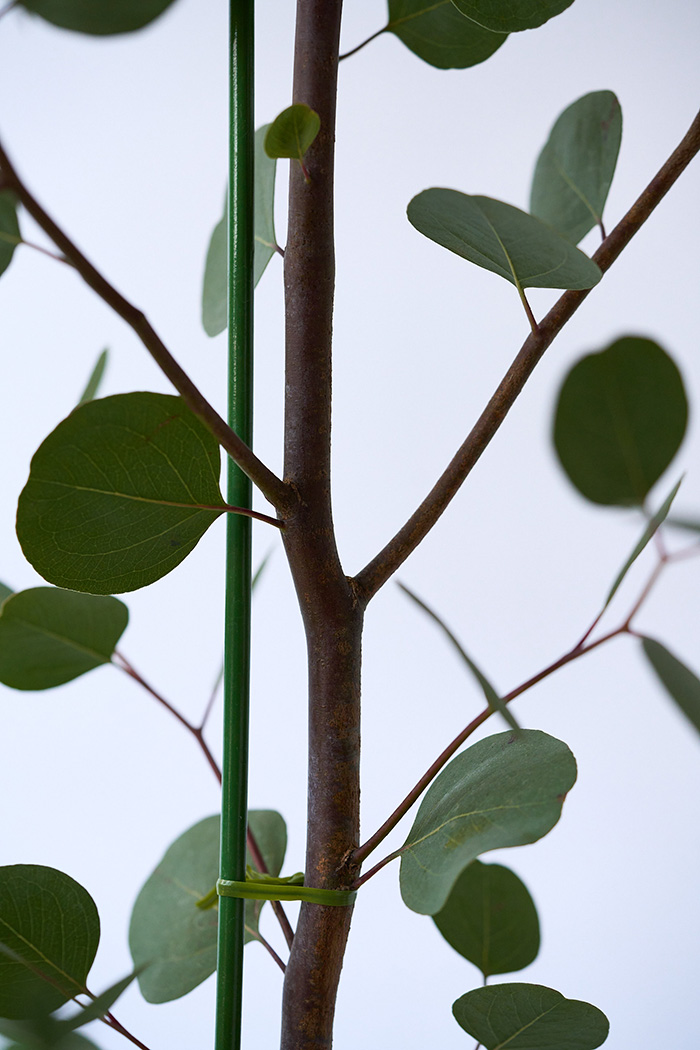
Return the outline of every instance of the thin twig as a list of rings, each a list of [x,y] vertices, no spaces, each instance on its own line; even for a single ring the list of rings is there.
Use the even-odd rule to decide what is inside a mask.
[[[109,1027],[116,1031],[142,1050],[149,1050],[149,1047],[141,1041],[124,1027],[114,1016],[111,1012],[108,1012],[100,1019]]]
[[[199,727],[195,726],[145,680],[121,653],[115,650],[114,655],[116,659],[113,665],[123,671],[142,686],[145,690],[167,709],[194,737],[206,758],[220,785],[222,782],[221,770],[203,737],[204,720]],[[269,872],[254,834],[248,826],[247,833],[247,846],[257,870],[264,874]],[[281,902],[273,901],[272,906],[288,946],[291,947],[294,934]]]
[[[358,45],[349,51],[339,56],[339,62],[355,54],[372,41],[390,29],[388,24],[374,33]]]
[[[54,253],[44,247],[28,241],[21,237],[0,230],[0,240],[18,246],[23,245],[32,249],[54,260],[69,266],[73,265],[65,257]],[[0,13],[1,18],[2,12]]]
[[[502,703],[506,705],[561,668],[618,636],[635,634],[631,627],[632,621],[647,598],[665,567],[672,562],[700,553],[700,547],[694,546],[660,557],[626,619],[616,628],[585,646],[586,640],[600,620],[607,607],[602,610],[581,640],[563,656],[522,683],[502,698]],[[390,833],[459,748],[495,711],[489,706],[466,726],[439,756],[386,821],[370,838],[353,853],[353,861],[360,864]],[[358,887],[370,878],[387,863],[401,854],[400,849],[384,859],[355,882],[354,888]],[[415,599],[439,624],[459,651],[464,652],[457,640],[433,612],[419,600]]]
[[[566,291],[538,326],[538,330],[530,334],[471,432],[431,491],[411,517],[382,550],[355,578],[354,583],[360,601],[368,602],[406,559],[437,522],[492,439],[545,351],[592,290]],[[604,273],[609,269],[700,149],[700,114],[698,114],[686,135],[635,203],[594,254],[593,259]]]
[[[441,753],[381,827],[362,845],[353,854],[353,861],[360,863],[385,839],[462,745],[495,711],[488,706],[468,724]],[[575,648],[502,698],[504,704],[509,703],[528,689],[572,661],[592,651],[602,644],[623,633],[627,633],[627,626],[623,625],[592,643],[584,649]],[[365,876],[358,880],[353,888],[358,886],[392,859],[401,854],[399,850],[378,864]]]
[[[114,654],[115,660],[113,664],[137,682],[152,696],[168,710],[196,739],[220,785],[222,778],[221,771],[215,759],[203,738],[202,730],[194,725],[148,683],[144,679],[121,653],[115,650]]]
[[[278,965],[284,974],[286,970],[286,966],[280,957],[265,938],[261,935],[259,931],[255,931],[247,926],[245,928],[247,933],[262,944]]]
[[[220,687],[223,679],[224,668],[222,663],[205,708],[199,727],[202,732],[210,715]]]
[[[236,434],[208,401],[173,357],[141,311],[122,296],[89,261],[36,200],[18,175],[2,145],[0,143],[0,168],[4,184],[16,193],[24,207],[59,249],[88,285],[132,328],[163,372],[172,383],[188,406],[207,426],[230,456],[272,504],[283,518],[290,512],[295,502],[292,488],[275,475]]]

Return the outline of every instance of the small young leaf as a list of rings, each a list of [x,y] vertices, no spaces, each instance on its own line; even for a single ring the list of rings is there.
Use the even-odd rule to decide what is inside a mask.
[[[67,875],[52,868],[36,865],[14,865],[0,868],[0,965],[0,1016],[15,1019],[30,1018],[55,1010],[84,987],[98,947],[100,928],[96,906],[87,891]]]
[[[608,90],[588,94],[569,106],[558,118],[538,159],[532,183],[530,206],[531,213],[550,225],[575,245],[596,225],[602,225],[602,215],[616,166],[622,134],[622,117],[620,105],[615,95]]]
[[[407,47],[422,60],[440,69],[467,68],[485,61],[505,42],[508,34],[491,32],[460,13],[450,0],[393,0],[389,0],[389,20],[386,30],[393,33]]]
[[[276,249],[276,238],[274,226],[274,191],[277,160],[268,157],[264,148],[264,140],[269,125],[264,125],[255,131],[254,148],[254,258],[253,271],[254,287],[258,283]],[[225,198],[223,216],[212,233],[206,259],[202,299],[202,321],[205,332],[213,338],[227,328],[227,261],[228,197]]]
[[[645,548],[660,526],[665,520],[682,481],[682,477],[676,484],[660,508],[649,520],[643,534],[619,573],[608,594],[603,609],[607,608],[632,565]]]
[[[216,967],[218,908],[197,908],[197,902],[207,895],[215,885],[219,874],[219,849],[220,819],[218,815],[207,818],[190,828],[169,847],[160,863],[141,889],[133,909],[129,932],[129,945],[134,963],[139,972],[138,979],[143,998],[152,1003],[166,1002],[185,995],[212,974]],[[249,814],[249,822],[271,874],[279,875],[286,850],[286,825],[277,812],[251,810]],[[255,938],[261,902],[246,901],[246,942]],[[247,860],[252,866],[252,859],[248,853]]]
[[[437,928],[452,947],[481,970],[484,976],[516,971],[528,966],[538,955],[540,940],[539,921],[535,906],[525,884],[509,869],[500,865],[486,865],[477,860],[471,863],[458,878],[444,906],[433,918]]]
[[[642,641],[643,650],[660,681],[680,709],[700,733],[700,679],[660,643],[653,639],[645,637]]]
[[[94,399],[97,393],[107,364],[108,356],[108,350],[104,349],[100,354],[77,404],[78,406]]]
[[[4,583],[0,582],[0,605],[9,597],[14,593],[11,588],[7,587]]]
[[[509,708],[502,700],[490,682],[468,655],[459,641],[443,620],[413,592],[403,584],[399,582],[398,586],[431,618],[435,621],[455,648],[465,664],[478,683],[490,708],[501,715],[514,731],[519,732],[521,728]]]
[[[415,912],[433,915],[442,910],[461,872],[481,854],[489,850],[533,842],[544,836],[558,821],[565,796],[576,780],[576,762],[566,744],[540,731],[523,730],[519,735],[504,733],[482,740],[454,758],[439,775],[427,791],[401,853],[400,887],[404,903]]]
[[[610,1024],[602,1011],[585,1002],[567,999],[557,991],[540,985],[512,983],[475,989],[453,1003],[453,1013],[459,1025],[488,1050],[573,1050],[596,1050],[607,1038]]]
[[[59,27],[92,35],[107,35],[131,32],[143,28],[163,13],[174,0],[108,0],[30,0],[18,0],[21,6]]]
[[[269,158],[288,158],[302,161],[306,153],[320,131],[320,119],[317,113],[304,103],[298,103],[289,107],[279,114],[268,127],[264,140],[264,148]]]
[[[553,17],[559,14],[572,4],[574,0],[517,0],[517,4],[509,0],[452,0],[457,9],[464,15],[489,30],[507,33],[537,28]]]
[[[113,597],[95,596],[57,588],[40,587],[18,592],[7,599],[0,609],[0,681],[10,687],[23,690],[41,690],[61,685],[96,667],[110,662],[113,651],[128,623],[128,611],[125,605]]]
[[[593,287],[603,275],[594,262],[540,220],[508,204],[482,196],[470,196],[451,189],[432,188],[417,195],[408,205],[407,214],[412,225],[425,236],[465,259],[501,276],[521,290],[528,287],[581,289]]]
[[[14,194],[8,190],[1,190],[0,195],[0,275],[4,272],[10,264],[16,247],[22,241],[17,217],[17,200]]]
[[[596,503],[607,505],[642,505],[649,491],[670,464],[682,441],[686,427],[688,408],[682,379],[674,361],[655,343],[642,337],[626,337],[618,340],[602,351],[585,356],[569,372],[560,390],[555,415],[553,439],[559,459],[570,480],[584,497]]]
[[[32,459],[29,479],[20,497],[17,518],[17,534],[26,557],[43,577],[58,586],[99,594],[127,591],[148,585],[171,571],[190,553],[204,533],[226,508],[219,488],[220,454],[216,439],[179,397],[143,392],[90,401],[75,409],[45,440]]]

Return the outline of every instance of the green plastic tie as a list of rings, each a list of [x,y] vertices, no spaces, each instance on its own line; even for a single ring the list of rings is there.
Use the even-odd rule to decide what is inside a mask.
[[[215,888],[197,902],[198,908],[207,909],[214,905],[218,896],[260,900],[301,901],[328,906],[351,906],[354,902],[357,891],[346,891],[308,887],[303,885],[304,874],[300,873],[286,877],[277,877],[256,873],[242,882],[222,879],[217,880]]]

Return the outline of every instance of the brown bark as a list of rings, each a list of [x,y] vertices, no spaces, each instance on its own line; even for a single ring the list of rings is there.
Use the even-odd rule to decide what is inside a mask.
[[[360,668],[363,607],[340,565],[332,523],[330,463],[332,315],[335,272],[333,222],[333,185],[335,108],[341,0],[298,0],[293,101],[309,105],[320,116],[321,130],[304,160],[311,179],[307,184],[299,164],[291,163],[288,241],[285,250],[286,346],[285,481],[293,486],[298,498],[297,509],[287,517],[284,540],[306,630],[309,672],[309,761],[306,884],[327,888],[349,889],[356,873],[347,862],[359,838]],[[281,1045],[286,1050],[330,1048],[336,995],[352,908],[303,904],[285,977]]]

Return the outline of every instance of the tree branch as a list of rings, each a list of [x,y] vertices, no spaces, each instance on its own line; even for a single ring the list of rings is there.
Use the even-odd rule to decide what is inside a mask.
[[[173,385],[191,410],[204,422],[224,449],[283,517],[290,512],[295,502],[291,488],[266,467],[216,411],[169,352],[143,313],[120,294],[89,261],[39,204],[22,181],[0,142],[0,172],[5,186],[14,191],[27,211],[50,238],[93,291],[132,328],[163,372]]]
[[[302,614],[307,642],[309,687],[308,824],[305,875],[308,886],[346,890],[357,873],[347,868],[347,860],[359,841],[360,649],[363,609],[343,571],[338,554],[332,520],[330,471],[332,319],[335,275],[333,185],[337,68],[342,0],[297,0],[293,102],[307,104],[320,116],[320,130],[304,159],[312,180],[307,183],[298,164],[290,164],[288,233],[284,261],[286,366],[285,389],[285,479],[298,495],[298,508],[287,520],[282,536]],[[330,1050],[336,992],[353,909],[303,903],[283,987],[282,1050]]]
[[[433,527],[453,498],[504,420],[532,372],[551,343],[588,295],[590,290],[565,292],[539,325],[528,337],[473,429],[429,494],[411,517],[382,550],[354,579],[361,600],[369,601],[399,567]],[[700,149],[700,114],[698,114],[684,138],[624,217],[606,238],[592,258],[604,273],[609,269]]]

